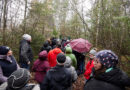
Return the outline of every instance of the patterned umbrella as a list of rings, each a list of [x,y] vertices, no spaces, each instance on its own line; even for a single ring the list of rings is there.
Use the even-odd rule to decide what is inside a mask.
[[[80,53],[88,52],[90,50],[91,46],[92,46],[90,42],[87,42],[89,41],[81,38],[77,39],[75,39],[70,42],[69,44],[73,50],[74,50]]]

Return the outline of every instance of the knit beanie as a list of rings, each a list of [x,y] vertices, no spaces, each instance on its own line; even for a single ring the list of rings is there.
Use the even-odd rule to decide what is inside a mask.
[[[7,81],[8,83],[8,87],[14,89],[19,89],[25,86],[28,82],[30,78],[30,74],[28,70],[26,69],[20,68],[22,69],[19,69],[13,72],[9,77]]]
[[[96,55],[96,59],[97,57],[101,63],[107,68],[116,67],[116,66],[118,63],[118,57],[115,53],[110,50],[103,50],[99,51]]]
[[[25,34],[21,37],[23,37],[23,39],[28,41],[31,40],[31,36],[29,34]]]
[[[97,52],[95,51],[97,50],[92,49],[92,51],[91,49],[89,53],[95,56]]]
[[[57,62],[62,64],[66,61],[66,57],[63,53],[59,53],[57,56]]]
[[[7,55],[7,54],[10,49],[9,47],[5,46],[0,46],[0,55]]]
[[[48,55],[46,50],[43,50],[43,51],[39,53],[39,59],[42,60],[46,60],[47,59],[47,55]]]

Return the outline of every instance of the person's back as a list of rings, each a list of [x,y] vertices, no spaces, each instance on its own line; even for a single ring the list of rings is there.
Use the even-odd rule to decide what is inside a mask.
[[[77,74],[75,69],[72,65],[72,61],[70,57],[68,55],[66,58],[65,67],[70,73],[71,71],[72,81],[73,82],[75,82],[77,79]]]
[[[48,52],[52,49],[51,46],[50,46],[48,41],[45,41],[40,51],[46,50]]]
[[[74,54],[72,54],[72,50],[71,47],[66,47],[65,53],[66,51],[66,56],[69,56],[71,58],[72,62],[72,66],[74,66],[76,70],[77,66],[77,62],[76,58]]]
[[[35,72],[35,80],[40,84],[41,84],[46,74],[46,73],[50,68],[49,63],[47,59],[47,51],[43,50],[45,51],[43,51],[39,53],[39,57],[34,63],[34,64],[32,68],[33,72]]]
[[[58,53],[57,60],[58,65],[57,65],[53,68],[48,71],[42,84],[41,89],[42,90],[68,90],[71,86],[72,82],[71,73],[69,72],[68,71],[64,66],[65,58],[66,60],[65,54],[64,56],[61,52],[59,55]]]
[[[61,49],[57,48],[54,49],[49,51],[48,55],[48,59],[50,66],[51,67],[57,66],[55,65],[57,64],[56,59],[57,55],[62,52]]]

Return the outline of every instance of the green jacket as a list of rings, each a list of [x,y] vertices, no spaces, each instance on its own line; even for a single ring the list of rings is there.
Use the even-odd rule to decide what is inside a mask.
[[[74,66],[76,70],[77,66],[77,62],[76,58],[74,54],[72,54],[72,50],[71,47],[66,47],[66,51],[65,49],[66,53],[65,51],[67,57],[68,56],[71,58],[72,62],[72,66]]]

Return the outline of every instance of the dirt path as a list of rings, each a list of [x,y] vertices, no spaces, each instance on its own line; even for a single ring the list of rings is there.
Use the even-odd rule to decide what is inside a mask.
[[[85,83],[85,79],[83,75],[80,75],[77,80],[73,85],[73,90],[83,90],[84,85]]]

